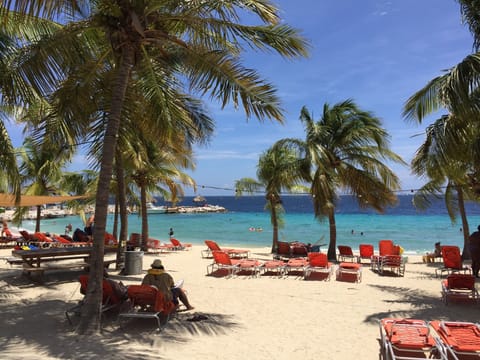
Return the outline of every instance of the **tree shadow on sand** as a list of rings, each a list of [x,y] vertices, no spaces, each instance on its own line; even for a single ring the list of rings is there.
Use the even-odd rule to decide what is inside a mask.
[[[213,314],[191,312],[179,313],[174,316],[161,331],[156,331],[156,322],[140,321],[130,321],[121,327],[116,313],[109,314],[102,319],[102,336],[78,336],[74,331],[79,319],[74,319],[73,326],[66,320],[65,311],[75,305],[75,301],[64,301],[51,298],[50,294],[45,293],[33,299],[21,299],[25,289],[20,287],[27,284],[24,280],[16,278],[6,282],[4,277],[0,282],[0,302],[0,358],[22,358],[22,352],[30,354],[36,354],[40,357],[46,357],[64,359],[123,359],[127,360],[140,359],[161,359],[158,350],[151,347],[170,341],[187,343],[190,336],[226,334],[240,325],[235,322],[233,315]]]
[[[384,300],[385,304],[385,311],[373,313],[366,316],[364,322],[378,324],[379,320],[383,318],[408,318],[421,319],[427,321],[435,320],[466,321],[471,321],[472,318],[477,318],[480,314],[480,309],[473,304],[454,304],[447,306],[441,301],[440,290],[440,283],[439,286],[438,296],[431,296],[425,293],[420,289],[413,289],[405,287],[378,285],[367,285],[374,289],[386,293],[392,294],[396,296],[396,300]],[[397,304],[405,304],[409,305],[407,310],[389,310],[390,306],[394,306]]]

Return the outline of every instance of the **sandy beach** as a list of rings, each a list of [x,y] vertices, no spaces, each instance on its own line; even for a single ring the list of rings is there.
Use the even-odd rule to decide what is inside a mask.
[[[213,260],[200,257],[204,246],[193,246],[192,250],[153,255],[147,254],[142,258],[145,273],[154,259],[159,258],[175,280],[184,279],[184,286],[195,310],[177,313],[161,332],[155,332],[155,323],[148,320],[128,322],[121,329],[115,316],[108,317],[103,323],[102,337],[77,337],[63,312],[82,298],[77,280],[82,271],[46,272],[42,285],[34,282],[22,275],[22,269],[0,261],[0,359],[7,359],[182,359],[221,359],[238,360],[247,358],[256,359],[344,359],[354,356],[358,359],[378,359],[379,319],[386,317],[407,317],[428,320],[479,321],[480,307],[472,305],[443,305],[440,295],[440,279],[435,277],[435,267],[442,263],[423,264],[420,257],[409,257],[404,277],[380,276],[364,264],[362,283],[336,281],[334,276],[330,281],[306,281],[294,276],[279,278],[272,276],[251,277],[243,275],[231,278],[207,277],[207,266]],[[118,271],[110,270],[110,277],[127,285],[140,283],[144,275],[117,275]],[[268,248],[251,249],[251,257],[269,261],[272,257]],[[200,321],[188,321],[196,315],[203,315],[208,319]],[[1,249],[0,256],[10,256],[11,249]]]

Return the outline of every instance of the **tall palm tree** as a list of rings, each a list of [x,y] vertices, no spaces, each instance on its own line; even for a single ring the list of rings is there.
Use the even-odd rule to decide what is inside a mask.
[[[461,62],[449,69],[442,75],[433,79],[426,85],[411,96],[404,105],[403,115],[406,120],[421,123],[427,116],[440,110],[446,110],[448,114],[443,116],[427,129],[427,142],[421,147],[429,149],[429,145],[434,144],[434,159],[438,163],[435,171],[425,165],[432,161],[422,153],[417,153],[416,158],[422,165],[420,171],[428,176],[430,180],[421,190],[427,192],[431,189],[440,191],[441,187],[446,186],[445,198],[451,219],[454,219],[454,212],[451,203],[451,187],[457,188],[457,198],[463,226],[464,244],[468,241],[468,225],[464,208],[462,204],[464,195],[475,196],[475,192],[471,194],[469,186],[478,187],[478,174],[480,174],[480,132],[471,130],[478,128],[480,112],[480,53],[478,52],[480,44],[480,21],[479,13],[480,7],[478,1],[472,0],[457,0],[460,5],[462,16],[474,38],[473,47],[474,53],[467,55]],[[468,258],[469,252],[468,246],[464,246],[463,256]],[[443,145],[438,148],[437,143]],[[460,152],[459,147],[464,148]]]
[[[285,139],[278,141],[281,145],[295,148],[305,156],[311,167],[312,173],[312,179],[310,191],[313,198],[315,216],[320,219],[328,218],[330,233],[328,256],[329,260],[336,260],[336,230],[335,211],[339,193],[349,193],[356,196],[361,207],[370,207],[382,213],[386,206],[394,204],[397,200],[395,190],[399,190],[399,179],[383,161],[391,161],[404,164],[403,160],[389,149],[388,134],[381,126],[380,120],[369,112],[363,111],[350,99],[331,106],[324,103],[322,115],[318,121],[314,121],[313,116],[306,107],[302,108],[300,118],[305,128],[306,135],[305,140],[297,139]]]
[[[437,197],[444,193],[445,204],[452,222],[456,221],[457,213],[461,217],[464,240],[464,244],[462,257],[466,259],[470,258],[468,242],[469,230],[464,201],[479,198],[475,193],[472,181],[475,177],[473,171],[473,165],[471,160],[472,150],[472,144],[464,141],[474,137],[473,133],[477,132],[477,128],[469,125],[449,114],[438,119],[426,129],[426,137],[424,142],[417,151],[412,161],[411,166],[413,173],[427,179],[427,183],[416,192],[413,200],[416,207],[422,209],[428,208],[431,204],[431,197]]]
[[[290,191],[303,183],[304,179],[308,177],[308,164],[303,161],[298,159],[297,153],[292,149],[286,147],[274,146],[266,151],[260,156],[257,168],[257,180],[250,178],[243,178],[236,181],[235,186],[236,196],[240,196],[244,193],[253,194],[263,190],[266,194],[265,196],[267,203],[266,207],[270,212],[271,222],[273,230],[272,249],[272,253],[276,253],[278,246],[278,230],[282,223],[280,216],[284,211],[282,204],[281,195],[282,190]]]
[[[152,0],[132,2],[53,0],[28,0],[19,2],[5,1],[4,16],[7,20],[14,17],[14,11],[23,14],[27,13],[49,19],[67,13],[72,20],[86,13],[88,18],[59,27],[57,31],[37,42],[29,43],[31,58],[19,65],[23,71],[18,72],[41,93],[46,93],[58,86],[58,81],[73,73],[85,74],[85,80],[99,74],[94,68],[110,66],[109,88],[101,89],[109,91],[109,100],[101,111],[107,111],[96,203],[96,225],[94,235],[94,255],[91,262],[91,275],[79,332],[83,333],[97,330],[99,326],[103,253],[103,241],[108,207],[108,192],[118,134],[124,109],[126,92],[132,78],[154,74],[157,69],[175,73],[178,78],[188,82],[185,87],[202,94],[209,94],[224,106],[232,102],[236,107],[241,104],[248,117],[254,116],[261,120],[268,118],[282,121],[283,115],[273,87],[258,76],[254,70],[243,68],[239,56],[247,46],[260,51],[272,50],[287,58],[299,57],[306,54],[306,42],[295,30],[280,22],[277,13],[278,9],[268,0],[234,0],[226,2],[219,0],[204,1]],[[164,83],[151,82],[144,93],[155,99],[159,109],[170,104],[163,90],[170,88]],[[244,25],[239,23],[240,13],[253,15],[260,21],[261,25]],[[90,92],[91,103],[96,103]],[[83,81],[77,84],[80,91]]]

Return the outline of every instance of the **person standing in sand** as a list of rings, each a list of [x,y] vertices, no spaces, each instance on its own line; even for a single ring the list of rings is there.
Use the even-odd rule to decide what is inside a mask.
[[[480,226],[479,224],[476,231],[471,234],[469,238],[469,246],[472,263],[472,271],[474,276],[478,278],[479,277],[480,263]]]
[[[178,298],[186,306],[187,310],[191,310],[195,308],[190,305],[189,301],[183,289],[179,287],[175,287],[174,281],[171,275],[166,272],[162,263],[160,259],[156,259],[151,265],[151,269],[148,270],[147,274],[142,281],[142,285],[147,285],[154,286],[164,294],[166,301],[172,301],[177,306],[179,305]]]
[[[92,214],[88,219],[85,225],[84,231],[88,236],[92,236],[93,234],[94,218],[95,220],[94,214]]]

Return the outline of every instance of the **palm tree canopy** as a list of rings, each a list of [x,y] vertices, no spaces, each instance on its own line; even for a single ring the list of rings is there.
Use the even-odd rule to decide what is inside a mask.
[[[307,137],[304,141],[296,139],[285,139],[280,142],[302,149],[313,169],[311,193],[315,195],[316,211],[317,215],[326,214],[334,207],[337,191],[354,194],[359,198],[361,206],[372,207],[381,212],[385,206],[394,202],[396,197],[391,191],[399,189],[399,179],[383,161],[390,161],[405,164],[402,158],[389,149],[388,133],[381,127],[381,121],[369,112],[363,111],[350,99],[331,106],[325,103],[321,117],[316,123],[306,107],[302,108],[300,118],[304,125]]]

